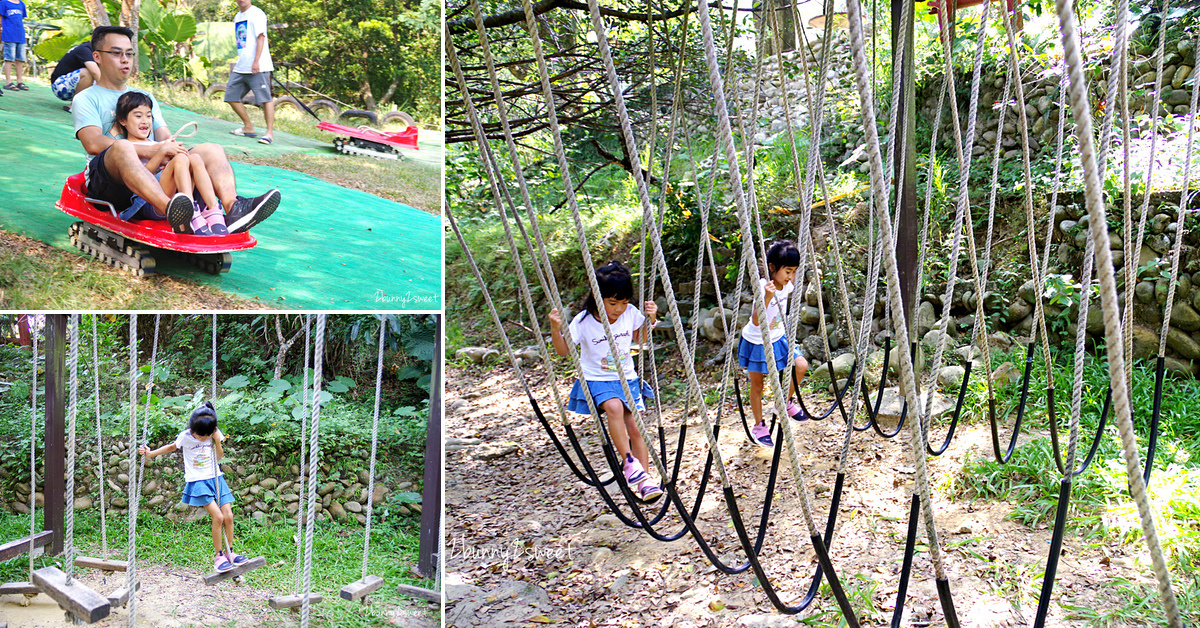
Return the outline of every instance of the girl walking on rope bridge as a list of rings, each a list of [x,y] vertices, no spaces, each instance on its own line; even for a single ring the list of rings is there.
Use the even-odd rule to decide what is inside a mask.
[[[228,555],[222,549],[222,531],[227,535],[230,549],[233,545],[234,533],[233,515],[230,505],[234,500],[232,493],[217,462],[223,457],[222,444],[224,437],[217,427],[217,417],[211,401],[206,401],[192,412],[189,422],[189,429],[182,431],[174,442],[154,450],[145,445],[139,446],[139,453],[150,458],[180,450],[183,452],[186,482],[181,501],[187,505],[205,508],[212,518],[212,539],[217,552],[213,567],[219,572],[227,571],[249,559],[230,550]]]
[[[634,293],[630,271],[619,262],[614,261],[596,270],[602,304],[597,304],[592,293],[588,294],[583,309],[568,325],[572,342],[580,346],[580,359],[585,382],[576,381],[571,391],[568,406],[571,411],[585,415],[590,414],[586,395],[590,394],[599,412],[607,416],[609,436],[623,462],[622,470],[626,480],[644,502],[654,502],[664,491],[648,476],[648,450],[625,398],[621,383],[622,376],[627,382],[638,410],[645,411],[643,396],[654,399],[652,388],[638,378],[630,352],[631,343],[647,340],[650,328],[656,323],[657,307],[651,300],[644,303],[644,314],[629,303]],[[556,307],[549,314],[552,342],[559,356],[568,355],[567,339],[561,333],[562,316]],[[601,316],[606,316],[616,342],[619,358],[611,355]]]
[[[765,312],[760,312],[756,301],[751,320],[742,329],[738,350],[739,365],[747,369],[750,380],[750,405],[756,422],[750,432],[757,443],[766,447],[773,447],[771,436],[762,416],[762,397],[765,374],[784,370],[788,365],[788,356],[792,355],[785,337],[784,314],[787,310],[787,298],[794,288],[793,282],[799,266],[799,252],[791,241],[781,240],[773,243],[767,251],[767,278],[759,280],[767,303]],[[797,348],[794,355],[796,389],[807,370],[808,364]],[[762,328],[766,325],[775,363],[774,369],[768,369]],[[787,412],[793,419],[801,421],[807,418],[802,409],[789,398],[787,402]]]

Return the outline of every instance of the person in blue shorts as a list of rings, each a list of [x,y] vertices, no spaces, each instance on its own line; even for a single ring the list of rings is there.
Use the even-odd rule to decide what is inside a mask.
[[[191,233],[188,219],[193,215],[193,199],[182,193],[168,196],[157,179],[144,166],[141,159],[152,157],[159,149],[158,143],[169,142],[168,159],[180,151],[199,156],[212,181],[216,196],[225,213],[225,223],[230,234],[244,232],[266,219],[276,210],[282,198],[277,188],[255,198],[236,196],[235,178],[223,148],[216,144],[207,143],[188,149],[174,141],[162,118],[157,102],[151,97],[152,128],[151,135],[155,144],[134,144],[114,130],[116,104],[121,95],[130,89],[125,84],[136,60],[131,31],[125,27],[103,26],[94,29],[91,41],[93,59],[100,69],[100,79],[91,87],[77,94],[71,103],[76,137],[91,158],[85,172],[86,196],[110,203],[118,213],[128,209],[137,197],[147,202],[139,217],[154,219],[181,218],[170,222],[177,233]]]
[[[14,91],[27,91],[28,87],[21,81],[25,61],[26,39],[24,24],[24,20],[27,15],[26,6],[22,0],[0,0],[0,17],[2,17],[2,27],[0,27],[0,40],[3,44],[4,73],[5,77],[5,88]],[[16,83],[12,81],[11,69],[16,64]]]
[[[75,95],[97,82],[100,78],[100,68],[93,58],[91,42],[87,41],[76,46],[70,50],[60,59],[51,75],[51,83],[52,91],[57,98],[68,103],[72,101]]]

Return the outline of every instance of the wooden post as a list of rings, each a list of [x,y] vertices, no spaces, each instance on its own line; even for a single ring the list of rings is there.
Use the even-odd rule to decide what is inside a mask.
[[[65,400],[66,387],[65,374],[66,330],[66,314],[46,315],[46,350],[44,384],[45,393],[44,476],[43,482],[44,502],[44,530],[52,530],[51,555],[59,555],[63,550],[64,538],[63,523],[64,519],[65,465]]]
[[[903,3],[892,2],[892,29],[893,63],[903,49],[904,55],[899,88],[904,90],[899,101],[897,149],[894,153],[895,175],[894,191],[897,209],[896,216],[897,239],[895,252],[898,266],[905,320],[910,320],[915,310],[917,283],[918,242],[920,221],[916,190],[915,111],[915,89],[913,75],[914,38],[913,31],[914,8],[910,7],[907,32],[899,33]]]
[[[437,579],[440,560],[434,558],[439,552],[440,529],[441,525],[440,515],[442,504],[441,488],[442,482],[442,426],[443,340],[443,315],[436,315],[436,329],[433,366],[425,458],[419,551],[418,574],[424,577]]]

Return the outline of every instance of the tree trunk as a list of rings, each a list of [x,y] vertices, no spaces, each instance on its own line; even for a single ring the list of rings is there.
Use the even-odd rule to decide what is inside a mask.
[[[94,28],[101,26],[110,26],[111,23],[105,7],[101,0],[83,0],[84,6],[89,18],[90,22]]]
[[[368,77],[364,68],[364,73],[361,84],[360,95],[367,111],[375,111],[377,106],[371,88]],[[368,56],[365,52],[362,56],[365,69]]]
[[[400,77],[396,77],[394,81],[389,86],[386,92],[380,100],[378,101],[377,106],[382,106],[390,102],[394,95],[400,81]]]
[[[283,331],[281,314],[275,316],[277,338],[280,344],[276,359],[274,374],[274,379],[281,379],[283,367],[287,353],[290,348],[299,338],[301,331],[295,332],[290,339],[285,339]]]
[[[129,27],[134,33],[131,43],[135,51],[139,51],[138,40],[140,9],[140,4],[141,0],[121,0],[121,21],[122,25]],[[130,78],[137,75],[139,62],[135,59],[131,69]]]

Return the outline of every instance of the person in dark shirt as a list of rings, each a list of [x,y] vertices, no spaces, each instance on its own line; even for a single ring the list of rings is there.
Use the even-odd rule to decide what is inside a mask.
[[[99,67],[93,58],[93,53],[90,41],[77,45],[66,53],[56,66],[51,76],[51,84],[53,93],[61,100],[69,102],[80,92],[89,87],[99,79],[100,75]]]

